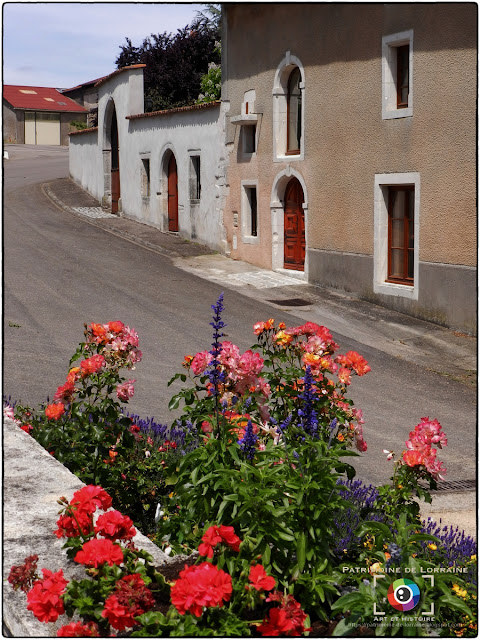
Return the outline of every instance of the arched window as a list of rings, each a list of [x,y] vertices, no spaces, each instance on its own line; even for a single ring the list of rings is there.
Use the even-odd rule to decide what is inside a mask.
[[[302,120],[302,97],[300,85],[301,79],[300,69],[296,66],[289,76],[288,84],[287,107],[287,145],[286,154],[299,154],[301,146]]]
[[[288,51],[278,66],[275,75],[273,90],[273,131],[274,161],[281,161],[286,158],[300,160],[304,158],[304,141],[305,101],[304,97],[305,85],[305,72],[299,59]]]

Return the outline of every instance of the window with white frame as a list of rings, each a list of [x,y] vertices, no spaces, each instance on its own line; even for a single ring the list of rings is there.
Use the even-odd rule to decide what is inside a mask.
[[[375,178],[374,217],[374,292],[418,300],[419,247],[420,180],[419,173],[376,174]]]
[[[382,118],[387,119],[408,117],[413,115],[413,29],[382,37]]]
[[[244,154],[250,155],[256,153],[256,134],[257,128],[255,124],[251,125],[244,125],[241,127],[242,137],[242,150]]]
[[[190,189],[190,201],[199,201],[201,196],[201,184],[200,161],[200,155],[190,155],[190,175],[189,179]]]
[[[259,234],[258,208],[257,195],[257,181],[242,181],[241,208],[242,241],[245,243],[257,243]]]
[[[287,51],[285,57],[277,68],[274,81],[273,92],[273,133],[274,161],[279,161],[288,158],[288,160],[300,160],[304,158],[304,138],[305,104],[304,94],[305,90],[305,71],[299,59]]]
[[[143,197],[150,197],[150,158],[141,158],[141,191]]]

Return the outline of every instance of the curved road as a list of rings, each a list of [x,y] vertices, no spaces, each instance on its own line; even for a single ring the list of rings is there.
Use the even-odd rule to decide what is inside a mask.
[[[254,322],[273,316],[289,325],[302,324],[305,320],[292,314],[282,313],[265,302],[248,297],[176,268],[168,258],[113,235],[57,208],[42,192],[42,183],[68,175],[68,151],[64,148],[18,146],[8,147],[11,159],[4,161],[4,394],[24,403],[33,405],[51,397],[66,375],[69,359],[83,336],[83,324],[120,319],[138,331],[144,358],[130,377],[137,380],[130,410],[145,417],[153,415],[159,421],[168,421],[167,404],[173,390],[166,385],[169,378],[180,369],[183,355],[211,347],[211,305],[225,288],[227,334],[243,350],[255,342],[251,328]],[[438,456],[447,464],[449,481],[475,478],[476,396],[474,389],[334,333],[342,352],[353,348],[368,358],[373,372],[353,382],[351,395],[366,417],[365,436],[370,449],[356,464],[360,477],[372,482],[386,481],[392,466],[386,461],[381,449],[400,450],[409,433],[422,416],[438,417],[447,434],[450,445]],[[260,295],[268,299],[268,290]]]

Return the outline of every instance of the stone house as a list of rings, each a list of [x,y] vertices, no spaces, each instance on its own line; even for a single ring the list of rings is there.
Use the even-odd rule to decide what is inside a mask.
[[[2,111],[3,131],[3,142],[8,143],[50,145],[68,145],[68,135],[75,128],[69,123],[73,121],[86,122],[87,110],[54,88],[8,85],[3,85],[3,107]]]
[[[224,214],[228,251],[232,257],[342,291],[415,316],[470,332],[476,331],[477,287],[476,179],[477,71],[477,5],[470,3],[347,3],[228,3],[223,6],[222,65],[222,99],[227,110],[226,138],[229,189]]]
[[[97,82],[95,87],[98,92],[98,126],[70,134],[70,176],[111,211],[153,226],[165,232],[177,233],[183,238],[205,244],[219,251],[225,252],[223,216],[225,185],[223,112],[219,102],[209,103],[157,112],[144,113],[143,69],[145,65],[140,64],[117,70]]]
[[[477,321],[476,135],[477,115],[477,5],[462,3],[268,3],[227,3],[222,7],[222,102],[144,114],[143,95],[143,64],[118,70],[93,85],[98,92],[98,127],[70,135],[70,168],[72,177],[113,211],[204,244],[238,259],[328,288],[335,289],[411,315],[474,334]]]

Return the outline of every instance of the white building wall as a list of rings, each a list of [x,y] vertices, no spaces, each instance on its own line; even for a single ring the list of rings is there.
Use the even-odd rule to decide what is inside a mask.
[[[205,244],[218,250],[224,250],[222,187],[223,170],[221,166],[223,155],[222,133],[220,121],[220,106],[182,111],[129,120],[130,134],[127,139],[126,150],[121,157],[122,193],[122,204],[124,215],[152,225],[163,231],[168,231],[167,172],[168,157],[173,153],[177,162],[179,235],[187,239]],[[201,197],[199,201],[190,200],[191,156],[198,156],[200,160]],[[142,159],[150,159],[150,197],[142,196]]]
[[[226,186],[225,181],[224,124],[223,111],[220,106],[199,106],[154,114],[143,114],[143,68],[128,69],[117,71],[99,85],[98,120],[98,132],[78,134],[70,137],[70,172],[73,179],[105,205],[108,201],[108,157],[111,101],[115,104],[118,125],[121,197],[121,215],[155,227],[164,232],[168,231],[167,176],[168,157],[173,153],[177,163],[179,236],[224,252],[226,247],[223,220],[223,208]],[[191,155],[200,156],[201,196],[199,201],[191,202],[190,195]],[[142,160],[150,160],[150,196],[142,195]]]
[[[92,194],[95,198],[101,201],[103,194],[103,175],[102,156],[99,152],[98,137],[97,129],[76,134],[70,135],[69,148],[69,167],[70,177],[85,190]]]

